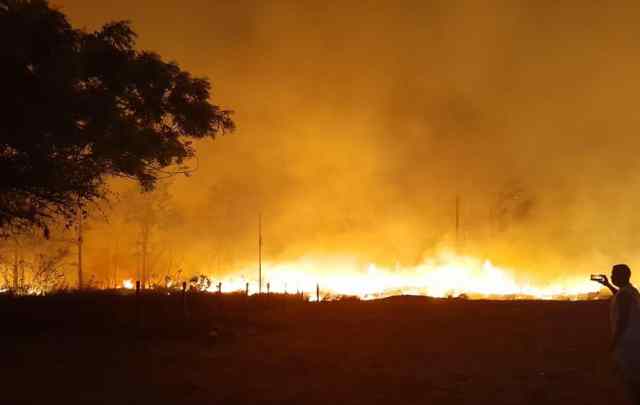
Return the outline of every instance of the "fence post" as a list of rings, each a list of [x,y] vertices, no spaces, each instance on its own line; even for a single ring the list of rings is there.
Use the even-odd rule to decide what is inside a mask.
[[[183,281],[182,286],[182,304],[183,314],[183,318],[185,321],[188,317],[187,298],[186,286],[186,282]]]
[[[317,283],[316,288],[316,301],[319,302],[320,302],[320,290],[319,283]]]
[[[266,285],[267,289],[267,295],[270,295],[270,284],[268,281]]]
[[[249,294],[249,282],[247,282],[245,288],[245,293],[247,297]]]

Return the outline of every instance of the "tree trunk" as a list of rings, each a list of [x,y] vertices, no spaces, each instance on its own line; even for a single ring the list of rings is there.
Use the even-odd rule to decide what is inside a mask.
[[[77,252],[78,256],[77,260],[78,284],[78,289],[81,290],[83,289],[83,265],[82,261],[83,257],[82,258],[83,248],[83,231],[82,216],[81,212],[78,216],[77,235]]]
[[[16,245],[16,249],[14,253],[13,275],[13,290],[17,292],[19,288],[19,263],[18,248]]]

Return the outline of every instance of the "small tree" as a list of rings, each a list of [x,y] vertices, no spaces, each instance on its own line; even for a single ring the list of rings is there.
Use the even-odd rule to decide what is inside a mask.
[[[507,230],[509,226],[530,216],[535,206],[536,200],[532,193],[527,190],[519,183],[512,182],[505,185],[496,196],[495,201],[491,209],[490,215],[494,227],[501,231]]]
[[[137,276],[145,288],[152,278],[151,270],[153,266],[153,259],[158,257],[153,247],[154,237],[158,230],[165,228],[170,224],[179,222],[179,213],[172,203],[167,184],[164,183],[152,192],[144,193],[140,193],[136,190],[131,190],[125,194],[123,199],[126,203],[125,219],[138,227],[137,245],[140,262],[139,267],[141,273]]]
[[[67,259],[69,252],[69,246],[60,245],[60,241],[47,240],[35,232],[26,232],[19,235],[15,234],[8,238],[1,240],[0,264],[2,268],[2,272],[4,288],[8,289],[18,294],[46,293],[67,287],[66,268],[72,265]]]
[[[32,283],[34,290],[44,293],[61,290],[66,286],[65,272],[63,268],[65,264],[64,262],[70,251],[66,248],[60,248],[52,253],[47,254],[43,253],[39,254],[36,263]]]

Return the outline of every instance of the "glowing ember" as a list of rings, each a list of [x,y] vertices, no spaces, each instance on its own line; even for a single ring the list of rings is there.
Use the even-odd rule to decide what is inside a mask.
[[[132,280],[130,279],[124,279],[122,283],[122,287],[125,289],[134,289],[134,284]]]
[[[495,266],[489,261],[448,253],[426,261],[417,266],[408,268],[385,268],[372,264],[363,266],[353,259],[337,258],[305,258],[289,263],[263,263],[264,278],[262,291],[266,293],[266,283],[270,282],[270,291],[276,293],[290,293],[303,292],[315,295],[316,285],[320,286],[322,296],[334,297],[344,295],[357,296],[363,299],[370,299],[403,294],[422,295],[434,297],[456,297],[463,294],[472,298],[531,298],[540,299],[595,298],[600,289],[598,285],[586,279],[563,280],[547,285],[534,285],[524,280],[517,280],[514,276],[516,272]],[[243,291],[249,281],[249,294],[257,293],[257,280],[237,276],[222,279],[222,292]],[[255,268],[246,268],[238,274],[255,274]],[[214,285],[209,290],[214,291],[218,288]]]

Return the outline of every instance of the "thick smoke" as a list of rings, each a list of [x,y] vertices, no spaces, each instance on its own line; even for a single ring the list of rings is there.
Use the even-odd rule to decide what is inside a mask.
[[[291,260],[307,255],[352,255],[364,261],[411,266],[442,249],[455,246],[455,200],[460,200],[459,250],[544,280],[583,273],[606,271],[614,261],[635,264],[640,222],[636,214],[640,117],[635,110],[640,89],[637,46],[639,9],[553,2],[523,1],[484,3],[469,1],[334,2],[194,1],[115,1],[101,3],[67,0],[58,2],[76,25],[92,28],[109,19],[131,19],[140,37],[139,45],[176,60],[187,70],[212,78],[215,102],[236,111],[237,133],[198,145],[197,171],[189,178],[175,178],[169,186],[171,202],[180,213],[180,220],[156,229],[155,249],[163,252],[162,267],[171,259],[189,272],[210,270],[222,274],[236,265],[255,260],[258,213],[263,215],[264,254],[270,261]],[[105,251],[121,250],[124,273],[134,274],[136,262],[127,258],[135,249],[136,227],[116,208],[109,224],[95,224],[88,237],[88,261],[99,275],[107,262]],[[122,239],[115,248],[112,235],[116,226]]]

